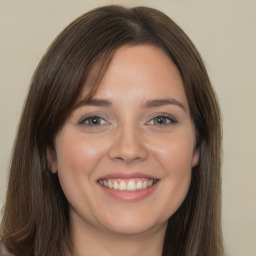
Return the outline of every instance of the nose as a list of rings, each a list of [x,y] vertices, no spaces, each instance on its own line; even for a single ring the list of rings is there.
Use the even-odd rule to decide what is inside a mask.
[[[119,131],[116,131],[113,142],[109,150],[109,158],[116,161],[122,161],[127,163],[143,161],[144,160],[148,157],[148,152],[145,141],[144,143],[143,141],[143,137],[138,131],[137,133],[135,129],[129,128],[131,129],[123,129]]]

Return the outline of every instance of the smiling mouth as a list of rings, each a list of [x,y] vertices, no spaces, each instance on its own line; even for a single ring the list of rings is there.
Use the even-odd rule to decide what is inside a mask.
[[[100,185],[113,190],[126,191],[135,191],[144,190],[149,188],[153,186],[159,181],[158,179],[140,178],[135,178],[133,179],[101,179],[98,181]]]

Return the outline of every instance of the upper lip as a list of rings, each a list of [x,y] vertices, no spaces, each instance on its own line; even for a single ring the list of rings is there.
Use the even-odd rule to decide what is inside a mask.
[[[159,178],[143,173],[138,172],[135,172],[131,173],[114,173],[106,175],[100,178],[99,179],[99,180],[114,179],[124,179],[141,178],[155,179],[159,179]]]

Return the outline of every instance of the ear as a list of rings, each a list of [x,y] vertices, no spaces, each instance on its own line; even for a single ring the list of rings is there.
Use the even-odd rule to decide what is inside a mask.
[[[194,166],[198,165],[200,153],[200,148],[198,147],[197,146],[194,150],[193,154],[192,163],[192,167],[196,167]]]
[[[57,158],[56,153],[54,148],[50,147],[48,147],[47,150],[47,156],[48,168],[50,169],[53,174],[57,173],[58,168],[57,163]]]

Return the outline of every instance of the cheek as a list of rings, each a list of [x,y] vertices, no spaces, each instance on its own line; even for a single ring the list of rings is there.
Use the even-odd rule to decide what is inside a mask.
[[[190,173],[192,168],[192,163],[194,147],[194,136],[187,134],[180,133],[182,134],[177,134],[168,138],[164,140],[154,148],[155,157],[159,163],[163,166],[165,171],[166,171],[166,175],[171,176],[182,176]]]
[[[71,133],[62,134],[62,136],[58,138],[56,145],[58,172],[59,180],[63,191],[67,199],[71,206],[75,209],[79,209],[85,205],[89,205],[91,201],[89,198],[93,197],[92,193],[91,188],[95,183],[97,174],[97,166],[101,161],[105,154],[106,150],[101,140],[90,139],[82,133],[81,134],[77,133],[75,134]]]
[[[95,175],[96,177],[95,171],[98,165],[105,153],[104,145],[101,143],[95,140],[91,140],[83,134],[76,134],[74,137],[73,134],[67,134],[61,138],[56,146],[57,157],[58,173],[59,180],[62,188],[69,202],[78,201],[83,199],[81,197],[85,192],[88,193],[91,191],[88,191],[91,185],[95,183]]]
[[[194,141],[193,136],[184,136],[184,134],[179,135],[177,133],[175,136],[171,136],[163,141],[154,148],[154,157],[160,166],[161,166],[163,178],[162,183],[161,197],[162,202],[159,208],[163,209],[163,213],[165,214],[165,218],[167,219],[175,213],[180,206],[184,200],[190,187],[192,168],[192,164],[194,145]]]
[[[57,159],[59,172],[64,170],[68,172],[81,172],[85,173],[90,174],[100,158],[104,151],[104,149],[101,144],[93,142],[92,143],[84,136],[75,136],[73,137],[71,136],[62,140],[57,149]]]

